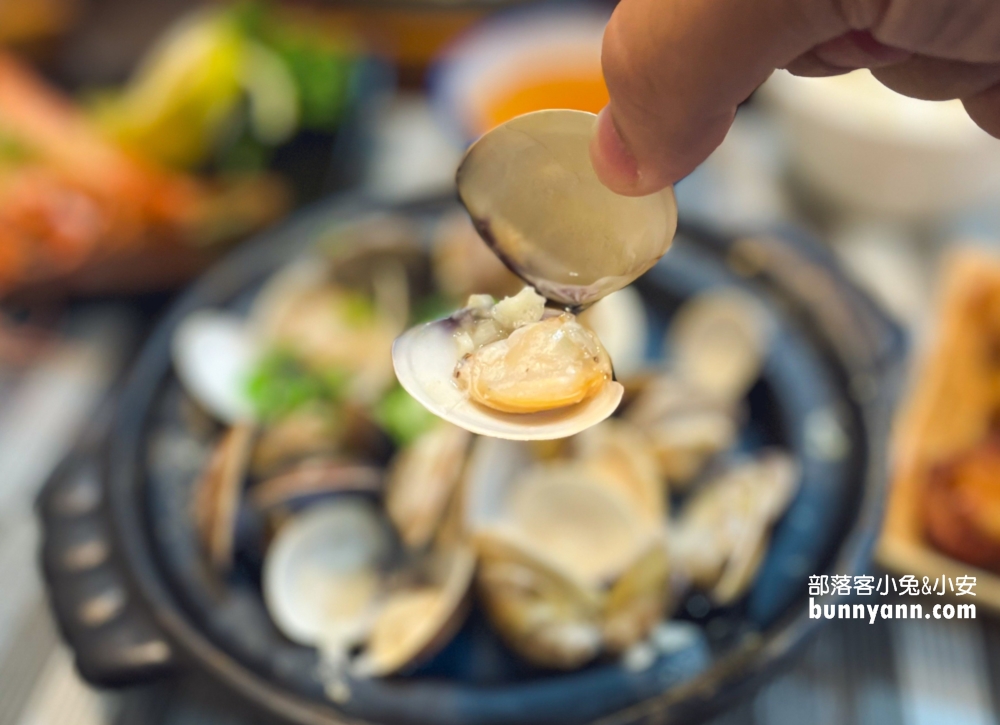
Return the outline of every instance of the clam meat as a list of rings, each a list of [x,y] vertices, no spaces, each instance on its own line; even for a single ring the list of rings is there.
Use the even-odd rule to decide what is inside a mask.
[[[608,418],[619,403],[624,388],[614,380],[611,360],[600,341],[570,313],[546,309],[544,299],[528,286],[518,294],[495,303],[489,296],[471,296],[467,307],[448,318],[414,328],[397,339],[393,347],[393,360],[400,383],[415,399],[440,417],[472,432],[495,437],[515,439],[546,439],[566,437]]]

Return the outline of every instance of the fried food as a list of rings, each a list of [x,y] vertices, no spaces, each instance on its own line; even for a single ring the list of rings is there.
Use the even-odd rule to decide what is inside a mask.
[[[275,218],[285,207],[286,195],[275,181],[261,177],[218,189],[192,176],[170,172],[134,156],[102,137],[78,108],[9,53],[0,52],[0,295],[25,284],[67,275],[86,266],[89,262],[131,255],[146,249],[202,244],[244,232]]]
[[[955,254],[948,264],[936,342],[917,377],[910,402],[899,419],[894,452],[894,486],[917,493],[907,511],[894,512],[886,526],[898,531],[904,516],[911,516],[924,535],[941,551],[968,563],[1000,570],[1000,452],[996,429],[1000,414],[1000,259],[988,252],[967,250]]]

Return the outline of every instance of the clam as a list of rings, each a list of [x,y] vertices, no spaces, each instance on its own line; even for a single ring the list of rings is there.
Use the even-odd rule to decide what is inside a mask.
[[[669,249],[676,227],[677,211],[672,187],[642,198],[616,195],[600,183],[590,162],[589,147],[597,116],[582,111],[544,110],[519,116],[490,131],[469,148],[456,173],[459,196],[480,235],[510,269],[554,303],[567,308],[583,308],[624,287],[643,274]]]
[[[391,343],[402,327],[399,317],[408,315],[408,300],[400,300],[399,290],[386,292],[388,309],[384,311],[367,292],[338,285],[331,280],[325,260],[313,258],[301,260],[278,273],[259,295],[250,316],[251,326],[258,338],[269,348],[288,350],[307,367],[317,371],[334,370],[349,375],[347,398],[363,403],[372,403],[392,384]],[[386,266],[385,273],[392,276],[392,269]],[[388,278],[383,287],[393,285]],[[382,284],[373,279],[374,286]]]
[[[673,488],[681,488],[689,484],[712,456],[730,447],[735,441],[738,429],[736,412],[733,405],[708,394],[675,375],[665,374],[646,382],[626,411],[625,419],[642,432],[648,440],[657,459],[660,474]]]
[[[570,439],[575,454],[592,471],[597,473],[596,479],[608,486],[619,489],[622,496],[633,505],[637,514],[653,526],[662,525],[666,512],[666,500],[660,478],[656,458],[642,430],[625,420],[610,419]]]
[[[548,439],[569,436],[607,418],[619,403],[623,389],[612,381],[610,359],[599,341],[573,315],[626,286],[650,268],[669,248],[676,226],[676,206],[672,189],[643,197],[616,196],[599,182],[591,165],[588,148],[596,117],[583,111],[549,110],[520,116],[487,133],[469,149],[456,174],[459,195],[480,235],[509,269],[541,293],[542,308],[546,300],[567,313],[539,317],[501,331],[499,337],[488,334],[489,323],[476,310],[486,306],[474,296],[462,314],[412,329],[397,340],[393,350],[394,367],[401,384],[425,407],[450,422],[479,434],[516,439]],[[457,325],[476,317],[476,331],[469,335],[475,347],[455,343]],[[522,293],[498,304],[527,302]]]
[[[614,653],[621,653],[650,634],[663,617],[668,604],[668,587],[664,585],[668,580],[670,569],[670,558],[667,550],[659,540],[651,542],[647,549],[638,556],[611,587],[607,597],[602,628],[605,650]]]
[[[673,318],[666,338],[672,371],[682,378],[722,402],[734,402],[743,397],[759,375],[770,339],[771,331],[767,315],[758,301],[750,295],[735,288],[727,287],[702,293],[686,303]]]
[[[254,419],[254,414],[251,403],[244,389],[260,351],[255,337],[249,332],[243,319],[235,315],[208,310],[203,310],[191,314],[180,323],[170,345],[175,372],[186,390],[203,409],[219,420],[230,424]]]
[[[346,493],[360,493],[374,495],[381,492],[383,480],[382,469],[372,465],[334,458],[317,458],[305,460],[275,476],[254,484],[247,493],[248,502],[255,510],[280,518],[324,499]]]
[[[329,456],[336,452],[342,436],[341,428],[327,410],[320,406],[311,405],[303,407],[267,424],[260,433],[255,444],[252,457],[252,470],[255,475],[263,477],[273,476],[276,472],[301,460],[316,456]]]
[[[211,565],[217,570],[223,572],[228,570],[232,562],[237,519],[241,495],[246,478],[254,432],[253,425],[241,422],[229,429],[218,443],[196,485],[193,503],[193,517],[200,541]]]
[[[481,564],[477,578],[480,597],[488,617],[501,636],[513,650],[534,663],[559,669],[573,669],[587,663],[599,654],[603,646],[602,619],[603,599],[600,592],[585,586],[539,558],[516,541],[486,533],[477,536],[476,544]]]
[[[288,638],[301,644],[317,646],[332,659],[346,656],[349,649],[365,641],[372,628],[384,590],[383,577],[391,562],[393,551],[391,531],[373,503],[360,498],[342,498],[307,510],[280,528],[265,558],[262,585],[267,608],[276,625]]]
[[[443,422],[425,433],[398,455],[391,468],[385,500],[386,511],[406,545],[415,548],[422,548],[428,545],[439,529],[462,473],[471,436],[466,430]]]
[[[352,671],[359,676],[383,676],[414,667],[429,658],[450,641],[463,622],[468,610],[468,594],[475,570],[476,559],[474,553],[466,546],[432,553],[422,568],[420,582],[391,592],[379,609],[363,652],[353,665]]]
[[[554,668],[576,668],[603,652],[618,653],[645,636],[664,613],[669,562],[661,533],[662,521],[652,519],[635,496],[640,489],[615,480],[622,474],[590,464],[588,458],[536,461],[528,444],[482,438],[477,444],[466,480],[465,523],[481,561],[477,585],[489,619],[510,646],[530,661]]]
[[[745,592],[755,577],[766,550],[771,528],[787,507],[796,491],[798,467],[786,453],[768,451],[751,460],[735,465],[693,493],[671,530],[670,543],[672,560],[677,569],[698,588],[709,592],[713,601],[721,605],[733,603]]]
[[[480,435],[522,440],[563,438],[608,418],[620,402],[623,388],[612,379],[611,362],[599,340],[570,314],[545,309],[544,300],[528,287],[516,296],[494,304],[491,298],[470,297],[470,306],[449,318],[414,328],[397,339],[393,346],[393,361],[400,384],[421,404],[447,421]]]

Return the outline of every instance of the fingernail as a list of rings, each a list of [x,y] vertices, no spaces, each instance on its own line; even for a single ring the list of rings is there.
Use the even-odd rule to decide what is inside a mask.
[[[592,163],[599,179],[612,190],[621,193],[628,193],[636,188],[640,180],[637,162],[626,146],[619,133],[612,118],[609,107],[605,107],[598,115],[594,137],[592,138],[590,147]]]

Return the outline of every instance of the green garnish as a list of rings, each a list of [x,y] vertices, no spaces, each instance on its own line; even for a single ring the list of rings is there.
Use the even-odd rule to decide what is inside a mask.
[[[347,36],[342,38],[334,37],[329,33],[289,14],[272,10],[269,4],[261,2],[249,2],[236,5],[232,12],[236,23],[247,36],[263,44],[277,54],[285,64],[295,82],[300,106],[300,124],[302,128],[318,131],[331,131],[336,129],[351,99],[353,79],[358,52],[356,41]]]
[[[457,309],[455,304],[446,296],[439,294],[432,294],[417,301],[414,306],[414,323],[419,323],[426,322],[442,318],[452,313]]]
[[[376,421],[399,447],[405,447],[439,423],[439,419],[428,411],[401,387],[397,385],[385,395],[376,406],[374,413]]]
[[[288,350],[276,350],[267,354],[258,364],[247,384],[247,392],[259,416],[264,420],[276,420],[309,403],[316,402],[332,405],[342,402],[350,376],[346,371],[335,369],[316,371],[307,368]]]

